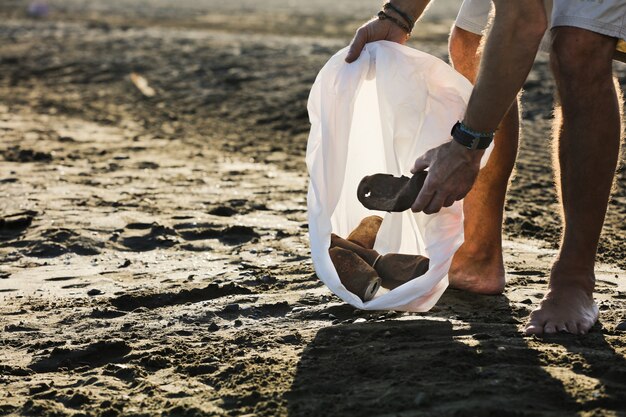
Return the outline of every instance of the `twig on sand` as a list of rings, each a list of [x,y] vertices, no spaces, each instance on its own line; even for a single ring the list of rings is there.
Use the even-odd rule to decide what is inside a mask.
[[[151,97],[155,96],[156,92],[149,84],[147,80],[142,76],[134,72],[129,75],[131,80],[135,86],[143,95],[147,97]]]

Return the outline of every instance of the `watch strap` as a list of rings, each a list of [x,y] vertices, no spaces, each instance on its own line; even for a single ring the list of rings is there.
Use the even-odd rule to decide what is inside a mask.
[[[457,122],[453,127],[451,133],[453,139],[458,143],[471,150],[483,150],[489,147],[489,146],[493,140],[494,133],[488,134],[475,132],[469,129],[460,122]]]

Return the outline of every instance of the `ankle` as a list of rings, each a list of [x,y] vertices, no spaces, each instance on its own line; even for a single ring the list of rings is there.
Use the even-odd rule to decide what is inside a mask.
[[[459,258],[470,259],[475,262],[488,262],[494,260],[502,259],[502,249],[501,245],[493,244],[495,245],[486,245],[482,246],[472,245],[464,243],[458,250],[455,256]]]
[[[577,276],[585,276],[594,275],[595,262],[581,262],[579,258],[567,256],[559,255],[554,262],[551,269],[553,274]]]
[[[595,275],[593,266],[585,265],[579,265],[570,263],[566,263],[560,260],[556,260],[552,267],[549,285],[550,289],[566,289],[580,289],[589,294],[593,293],[595,286]]]
[[[463,268],[451,268],[449,272],[448,277],[450,287],[461,290],[484,295],[499,295],[503,293],[505,287],[504,270],[492,271],[469,271]]]
[[[477,254],[465,253],[460,249],[454,256],[448,275],[450,286],[454,288],[475,293],[490,295],[495,295],[502,294],[505,284],[505,271],[501,252],[481,251]]]

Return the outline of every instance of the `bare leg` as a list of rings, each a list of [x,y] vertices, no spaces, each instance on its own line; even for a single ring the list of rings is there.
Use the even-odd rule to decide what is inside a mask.
[[[619,152],[620,132],[620,107],[612,77],[612,57],[616,44],[615,39],[586,30],[572,27],[559,27],[553,30],[554,37],[551,58],[553,72],[555,76],[562,108],[562,116],[557,122],[555,131],[558,136],[555,159],[558,159],[556,174],[560,187],[564,231],[559,254],[553,266],[548,291],[539,307],[531,314],[526,332],[530,334],[551,333],[562,331],[584,335],[598,319],[598,309],[593,300],[595,257],[609,197]]]
[[[487,164],[480,172],[476,182],[471,191],[464,199],[465,231],[465,242],[455,254],[449,273],[450,287],[483,294],[501,294],[505,284],[505,274],[502,253],[502,224],[504,203],[508,184],[514,165],[517,154],[519,128],[518,107],[515,101],[501,122],[495,140],[495,148]],[[450,56],[455,69],[474,83],[480,60],[479,48],[482,37],[454,26],[450,38]]]

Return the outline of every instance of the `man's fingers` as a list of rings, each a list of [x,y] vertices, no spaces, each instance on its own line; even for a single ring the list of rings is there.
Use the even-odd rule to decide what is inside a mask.
[[[412,212],[419,212],[424,210],[424,208],[428,206],[435,195],[436,191],[431,189],[430,183],[427,178],[421,190],[411,208]]]
[[[445,207],[449,207],[453,205],[457,198],[449,196],[445,199],[443,206]]]
[[[471,190],[473,186],[474,182],[470,183],[472,184],[466,184],[466,185],[460,192],[456,194],[455,200],[459,200],[464,199]]]
[[[433,214],[439,212],[443,206],[445,201],[447,197],[446,196],[441,194],[442,193],[435,193],[435,194],[428,205],[422,210],[426,214]]]
[[[357,60],[361,53],[368,39],[368,32],[365,25],[357,30],[356,34],[350,46],[348,53],[345,60],[347,63],[351,63]]]
[[[399,43],[404,44],[408,38],[405,32],[394,24],[387,21],[382,21],[375,17],[374,18],[358,29],[350,45],[345,61],[348,63],[352,63],[358,59],[363,49],[367,43],[382,40],[386,40]]]
[[[418,158],[417,158],[412,169],[411,168],[411,173],[414,174],[422,171],[429,167],[430,163],[430,158],[428,158],[428,153]]]

